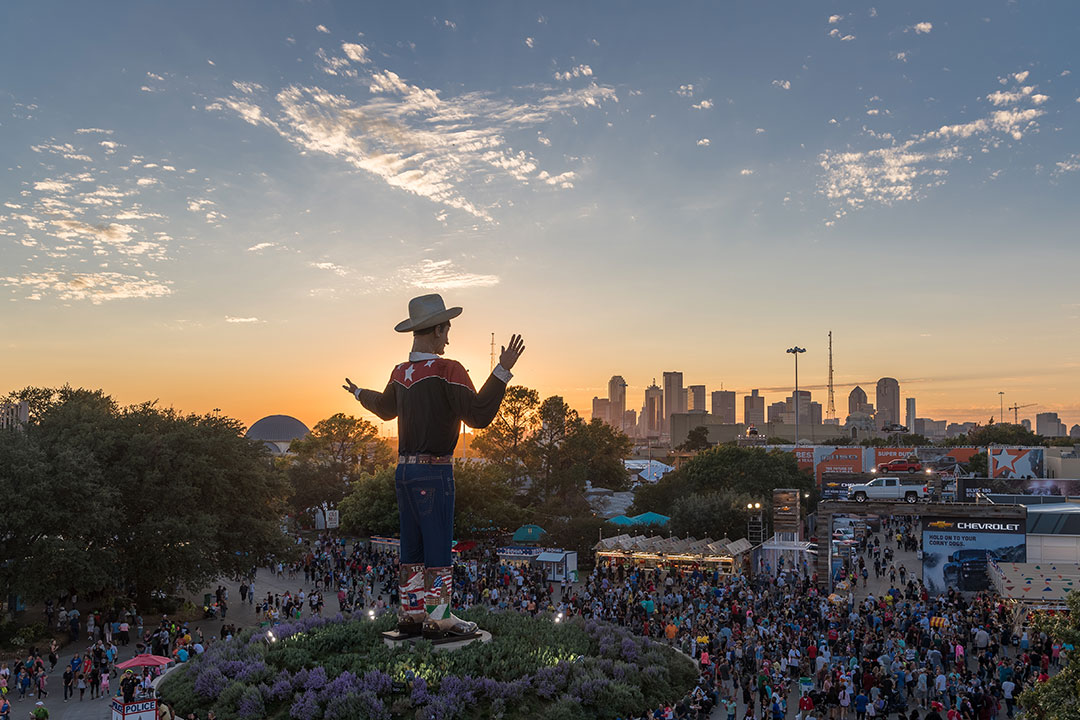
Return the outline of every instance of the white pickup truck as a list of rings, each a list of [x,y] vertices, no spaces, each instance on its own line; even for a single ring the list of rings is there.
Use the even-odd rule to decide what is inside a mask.
[[[909,503],[915,503],[929,495],[929,490],[923,478],[916,477],[912,478],[881,477],[864,484],[851,485],[848,490],[848,499],[858,502],[865,502],[869,500],[902,500]]]

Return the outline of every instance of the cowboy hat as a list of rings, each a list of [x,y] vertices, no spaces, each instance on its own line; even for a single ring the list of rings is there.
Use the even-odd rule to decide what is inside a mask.
[[[412,332],[434,327],[460,315],[462,311],[462,307],[454,307],[447,309],[441,296],[437,294],[430,294],[413,298],[409,303],[409,318],[399,323],[395,327],[396,332]]]

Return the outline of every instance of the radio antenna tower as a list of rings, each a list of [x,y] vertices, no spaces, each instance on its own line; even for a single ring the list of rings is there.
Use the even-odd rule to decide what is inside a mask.
[[[488,372],[493,371],[496,363],[495,358],[495,333],[491,333],[490,358],[490,368]]]
[[[834,419],[836,413],[835,409],[834,394],[833,368],[832,351],[832,333],[830,330],[828,335],[829,341],[829,365],[828,388],[828,396],[827,419]]]

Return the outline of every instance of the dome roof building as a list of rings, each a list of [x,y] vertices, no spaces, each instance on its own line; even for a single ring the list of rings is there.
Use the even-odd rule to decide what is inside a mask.
[[[272,415],[263,418],[254,423],[246,432],[244,437],[261,442],[275,455],[281,455],[286,453],[292,441],[307,436],[310,431],[302,422],[293,417],[286,415]]]

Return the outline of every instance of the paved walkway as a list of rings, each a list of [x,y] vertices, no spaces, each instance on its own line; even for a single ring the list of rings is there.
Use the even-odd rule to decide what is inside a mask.
[[[67,644],[60,649],[58,666],[49,674],[48,684],[49,694],[43,701],[50,712],[50,720],[107,720],[111,719],[110,702],[108,697],[90,700],[88,692],[80,703],[77,696],[65,703],[63,699],[63,672],[66,663],[70,661],[77,648],[82,652],[86,645],[80,641]],[[239,582],[222,580],[219,584],[226,586],[229,592],[229,610],[225,619],[197,621],[188,624],[191,629],[201,628],[206,638],[220,635],[221,626],[225,623],[231,623],[241,627],[257,624],[260,619],[253,606],[247,603],[240,604]],[[255,583],[256,593],[263,598],[268,591],[279,594],[289,591],[294,593],[300,588],[310,591],[312,585],[305,585],[302,573],[296,578],[278,578],[265,568],[258,571]],[[12,693],[11,700],[13,720],[25,718],[37,700],[29,697],[20,701],[15,699]],[[136,655],[135,644],[131,643],[128,647],[120,647],[120,662]],[[337,603],[336,594],[327,597],[326,612],[336,614]],[[201,607],[202,592],[188,598]],[[148,625],[156,621],[152,616],[143,616]],[[111,688],[115,693],[117,678],[111,678]],[[206,589],[212,592],[216,586]]]

